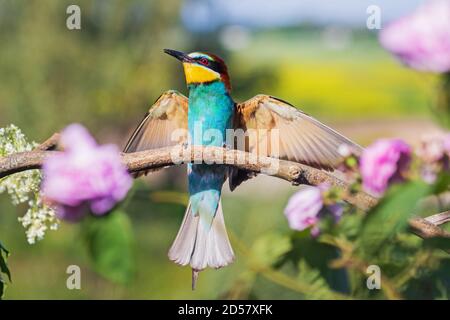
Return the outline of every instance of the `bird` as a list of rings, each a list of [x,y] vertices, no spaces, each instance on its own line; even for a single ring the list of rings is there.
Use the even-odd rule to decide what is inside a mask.
[[[241,103],[235,102],[231,95],[231,85],[228,69],[223,59],[214,54],[203,52],[186,53],[170,49],[164,49],[165,53],[179,60],[182,64],[188,91],[188,98],[176,90],[170,90],[162,94],[151,107],[130,137],[124,149],[125,153],[133,152],[185,144],[237,148],[224,139],[227,130],[240,130],[245,133],[255,130],[265,134],[255,134],[238,147],[244,151],[261,154],[261,146],[268,137],[267,133],[278,131],[277,148],[266,148],[266,155],[297,162],[328,171],[336,170],[343,159],[338,147],[348,145],[356,155],[363,151],[359,145],[285,101],[270,95],[260,94]],[[182,266],[190,265],[192,272],[192,289],[195,289],[199,272],[209,267],[216,269],[224,267],[232,263],[235,257],[226,229],[221,201],[222,188],[227,179],[231,192],[244,181],[252,178],[255,174],[222,164],[188,163],[187,168],[189,200],[182,223],[168,254],[169,259]],[[219,133],[213,140],[196,133],[196,126]],[[180,129],[186,130],[187,134],[176,139],[172,138],[173,131]]]

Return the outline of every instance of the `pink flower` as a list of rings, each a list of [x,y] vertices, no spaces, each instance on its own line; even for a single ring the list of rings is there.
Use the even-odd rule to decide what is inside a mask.
[[[446,0],[431,0],[418,8],[415,12],[396,21],[385,28],[380,34],[380,41],[383,46],[397,57],[408,66],[421,71],[428,71],[438,73],[450,72],[450,1]]]
[[[78,124],[72,124],[61,133],[61,141],[64,151],[47,159],[43,166],[44,178],[42,188],[45,198],[57,206],[58,216],[63,219],[74,221],[81,219],[89,209],[96,215],[102,215],[108,212],[118,202],[124,199],[132,184],[132,180],[125,167],[121,162],[118,148],[113,145],[105,145],[99,146],[85,128]]]
[[[435,134],[430,134],[424,135],[421,139],[421,143],[419,147],[416,152],[421,160],[427,163],[434,163],[442,161],[445,157],[450,155],[450,133],[437,133]]]
[[[290,228],[300,231],[316,224],[319,220],[318,216],[323,206],[322,192],[320,188],[309,186],[303,186],[301,190],[294,194],[289,200],[284,212],[286,217],[287,217]]]
[[[369,147],[365,149],[360,159],[360,169],[362,177],[364,189],[369,192],[377,196],[381,196],[391,183],[403,181],[403,175],[409,167],[411,160],[411,149],[406,143],[399,139],[382,139],[377,141]]]
[[[284,212],[290,227],[295,230],[301,231],[307,228],[311,227],[311,235],[316,238],[320,233],[320,229],[318,224],[321,218],[322,218],[326,215],[332,216],[334,221],[338,222],[343,213],[343,208],[341,204],[336,203],[324,206],[324,201],[325,193],[330,190],[330,185],[322,184],[317,187],[307,186],[302,186],[300,191],[296,193],[290,198]]]

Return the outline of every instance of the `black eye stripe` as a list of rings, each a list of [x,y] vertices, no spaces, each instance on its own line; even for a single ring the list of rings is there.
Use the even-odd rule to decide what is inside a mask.
[[[220,64],[214,61],[210,61],[209,68],[219,73],[223,72],[222,71],[222,68]]]
[[[204,57],[200,57],[194,60],[197,60],[200,65],[204,65],[200,62],[200,60],[205,59],[207,59],[209,63],[208,66],[205,66],[208,68],[219,73],[222,73],[223,71],[222,65],[215,61],[208,59]]]

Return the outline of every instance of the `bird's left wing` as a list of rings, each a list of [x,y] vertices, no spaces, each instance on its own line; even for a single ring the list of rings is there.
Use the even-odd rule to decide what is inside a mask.
[[[342,158],[338,150],[340,145],[345,144],[351,147],[354,153],[358,154],[362,151],[361,147],[322,123],[286,102],[268,95],[258,95],[236,106],[235,128],[240,128],[247,132],[254,131],[246,139],[245,151],[256,153],[262,155],[280,158],[298,162],[329,171],[336,169]],[[230,187],[233,189],[246,178],[240,173],[234,172],[235,178],[234,183],[230,178]]]
[[[135,130],[128,141],[124,150],[126,153],[171,146],[184,142],[187,137],[187,127],[188,99],[183,95],[175,91],[167,91],[161,95],[151,107],[144,118]],[[185,130],[175,131],[178,129],[183,129]]]

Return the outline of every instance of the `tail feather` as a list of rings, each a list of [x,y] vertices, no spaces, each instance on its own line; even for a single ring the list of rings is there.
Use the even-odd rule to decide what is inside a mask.
[[[181,225],[177,235],[169,251],[169,258],[176,263],[181,265],[185,265],[189,264],[195,244],[195,238],[199,217],[194,217],[191,211],[191,204],[189,203],[186,209],[184,217]]]
[[[191,264],[192,269],[199,271],[207,267],[216,268],[221,268],[233,262],[234,258],[234,254],[226,231],[222,208],[220,202],[211,226],[200,222],[200,215],[194,216],[192,213],[190,203],[188,206],[180,229],[169,252],[169,258],[173,261],[181,265]]]

